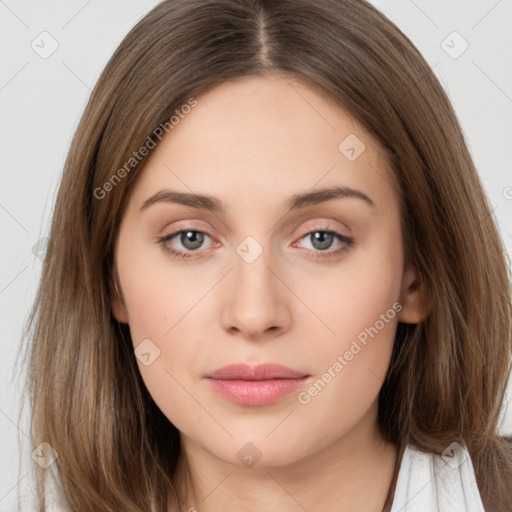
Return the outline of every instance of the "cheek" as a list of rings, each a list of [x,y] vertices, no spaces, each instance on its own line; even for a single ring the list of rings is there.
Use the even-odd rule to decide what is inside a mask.
[[[194,284],[194,274],[180,270],[163,255],[152,247],[148,250],[147,245],[125,242],[121,239],[119,255],[117,260],[119,277],[121,282],[129,321],[130,334],[135,353],[150,353],[150,357],[138,357],[137,362],[140,372],[148,390],[159,407],[166,412],[171,406],[173,411],[177,411],[180,403],[189,403],[190,399],[183,387],[190,390],[190,379],[194,371],[198,352],[201,350],[194,341],[199,337],[195,334],[200,324],[197,317],[200,309],[200,300],[205,291],[205,285]],[[149,360],[150,364],[143,364]]]
[[[181,272],[160,247],[156,247],[140,240],[136,242],[127,238],[120,242],[117,264],[119,276],[122,286],[133,342],[135,346],[143,339],[148,338],[158,340],[164,340],[171,337],[174,328],[198,300],[198,290],[193,281],[193,274]]]
[[[297,395],[298,410],[295,419],[304,418],[304,424],[311,442],[311,450],[327,445],[341,434],[351,432],[376,405],[379,392],[384,382],[392,354],[397,323],[396,317],[400,306],[397,302],[393,308],[393,295],[386,289],[376,296],[374,288],[369,287],[366,294],[363,288],[354,296],[346,295],[351,299],[336,321],[334,313],[332,322],[336,335],[325,336],[321,343],[315,344],[314,357],[316,371],[313,381]],[[307,418],[315,418],[314,424],[309,424]]]
[[[347,255],[346,259],[326,274],[317,276],[320,280],[309,277],[306,286],[302,285],[299,294],[306,297],[311,309],[327,325],[331,335],[325,328],[325,339],[332,349],[342,349],[362,332],[364,337],[364,333],[376,323],[383,336],[393,339],[393,330],[388,324],[396,323],[396,318],[403,274],[403,262],[400,230],[389,230],[373,236],[370,243]],[[297,287],[301,282],[297,281]]]
[[[194,406],[193,374],[197,373],[195,369],[197,354],[200,350],[194,342],[197,337],[194,333],[198,323],[193,321],[197,312],[194,308],[200,298],[198,292],[183,278],[162,277],[166,269],[150,263],[135,252],[130,252],[131,257],[122,268],[124,272],[123,288],[129,320],[131,338],[135,353],[150,353],[149,358],[137,357],[136,361],[142,378],[147,389],[156,404],[168,419],[180,430],[188,431],[195,424],[205,423],[204,412]],[[123,279],[120,265],[120,279]]]
[[[312,308],[330,329],[322,338],[322,342],[315,345],[313,358],[319,371],[315,381],[299,398],[300,403],[313,414],[330,415],[342,423],[350,423],[366,412],[376,398],[385,378],[392,352],[397,324],[397,316],[402,306],[398,303],[400,292],[403,265],[399,232],[387,233],[375,238],[373,244],[361,249],[353,259],[348,259],[325,282],[325,286],[311,288],[316,291],[310,295]]]

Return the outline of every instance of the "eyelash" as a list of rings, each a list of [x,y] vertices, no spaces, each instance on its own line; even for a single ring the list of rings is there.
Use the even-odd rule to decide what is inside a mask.
[[[333,251],[328,251],[312,250],[317,255],[310,255],[314,258],[324,258],[333,257],[342,253],[353,247],[355,243],[354,239],[341,234],[336,231],[326,228],[315,228],[302,236],[299,240],[301,240],[317,232],[333,235],[338,241],[342,243],[341,247]],[[173,238],[182,233],[189,232],[204,234],[213,239],[212,235],[207,231],[190,228],[183,228],[171,234],[163,236],[156,241],[161,244],[166,252],[170,253],[172,256],[182,258],[187,258],[196,257],[193,252],[199,252],[199,250],[193,251],[192,253],[170,248],[166,243]]]

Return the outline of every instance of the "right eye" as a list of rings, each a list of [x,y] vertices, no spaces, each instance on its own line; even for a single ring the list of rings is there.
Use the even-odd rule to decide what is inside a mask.
[[[163,246],[166,251],[175,256],[185,258],[194,257],[196,256],[192,253],[199,252],[198,249],[204,244],[205,236],[210,237],[210,235],[206,232],[193,229],[183,229],[170,234],[166,235],[158,240]],[[182,248],[173,248],[172,244],[168,244],[177,237],[177,243],[181,244]]]

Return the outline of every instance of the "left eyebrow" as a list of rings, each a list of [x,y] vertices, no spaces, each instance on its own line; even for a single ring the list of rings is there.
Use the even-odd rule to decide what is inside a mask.
[[[354,198],[361,199],[373,208],[376,204],[365,194],[358,190],[347,187],[332,187],[295,195],[290,198],[287,203],[290,210],[296,209],[325,202],[333,199],[348,198]]]
[[[144,201],[140,207],[141,211],[158,202],[173,203],[179,204],[199,209],[203,209],[214,212],[224,212],[225,208],[222,202],[218,199],[212,196],[182,192],[165,189],[158,192]],[[375,203],[365,194],[358,190],[347,187],[332,187],[294,195],[289,198],[286,204],[290,210],[294,210],[308,206],[322,203],[333,199],[354,198],[362,200],[372,207],[375,207]]]

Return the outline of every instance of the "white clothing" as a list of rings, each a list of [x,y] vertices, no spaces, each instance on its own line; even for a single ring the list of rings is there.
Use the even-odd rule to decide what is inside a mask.
[[[391,512],[485,512],[478,488],[471,459],[466,447],[454,442],[440,455],[433,453],[424,453],[410,446],[406,446],[399,470]]]

